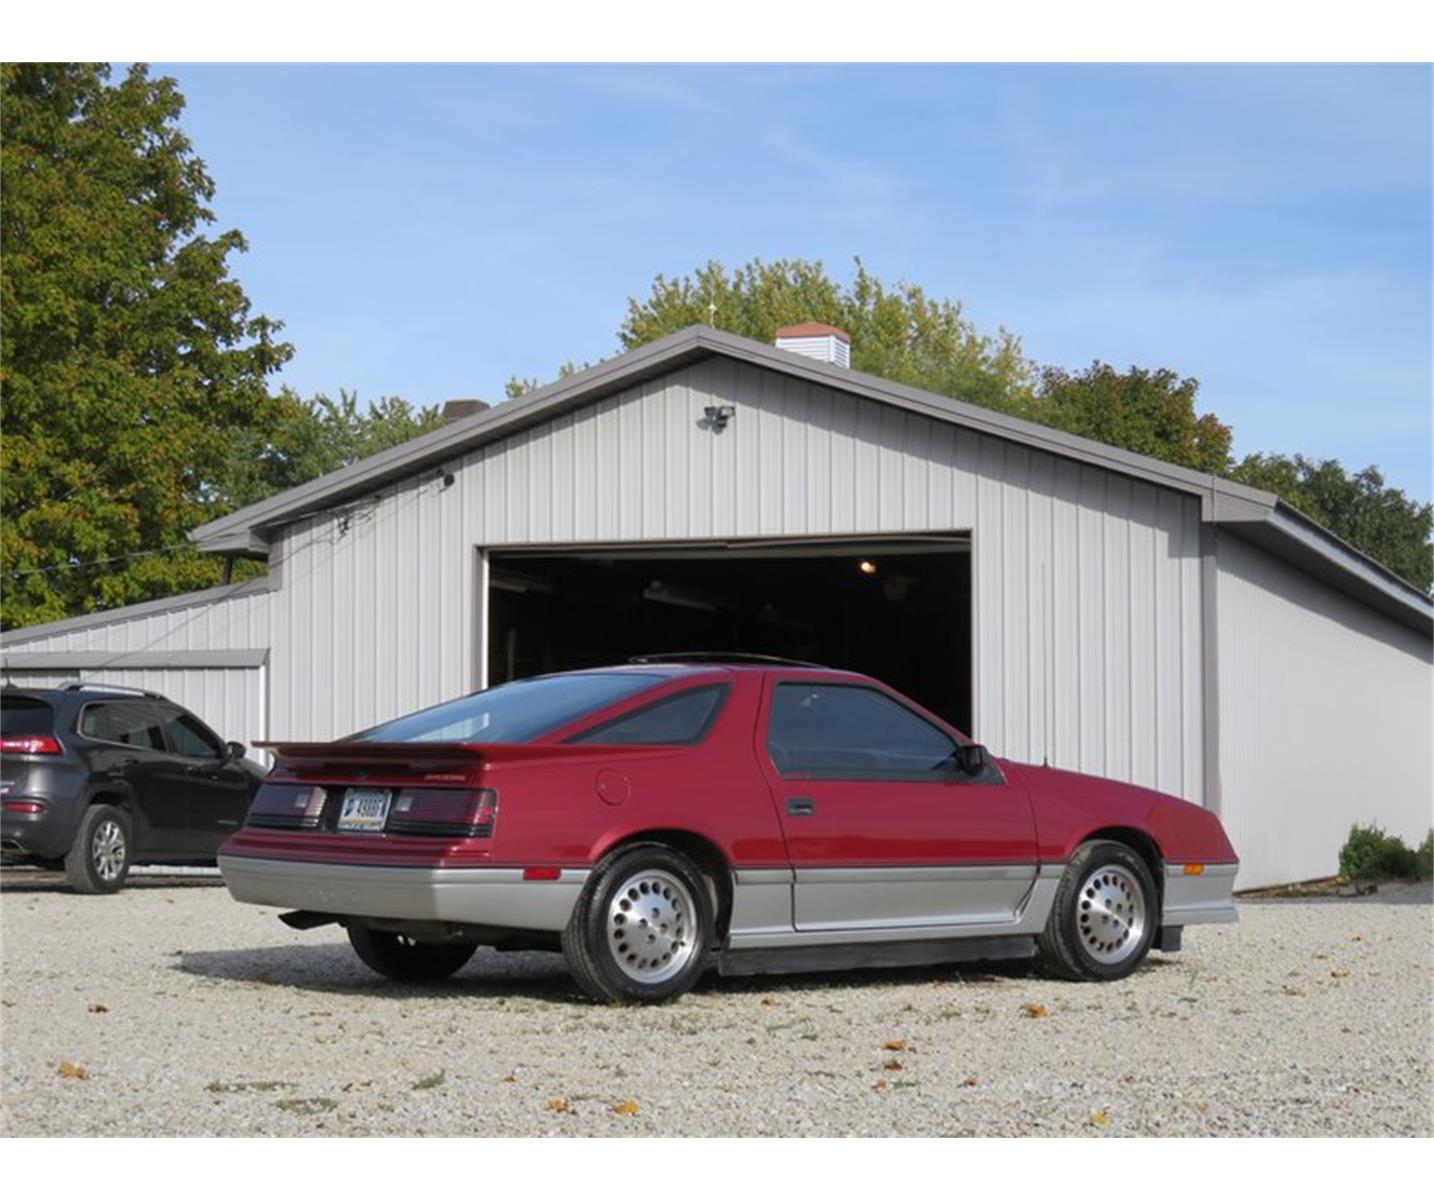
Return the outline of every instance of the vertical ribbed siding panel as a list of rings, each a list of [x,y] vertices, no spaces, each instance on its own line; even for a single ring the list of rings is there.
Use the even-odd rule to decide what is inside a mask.
[[[1132,699],[1130,688],[1132,655],[1132,620],[1134,599],[1130,585],[1131,487],[1129,479],[1111,475],[1106,482],[1106,507],[1103,515],[1104,559],[1104,591],[1103,634],[1105,641],[1105,725],[1104,770],[1114,778],[1132,779],[1131,737]],[[1199,754],[1199,739],[1190,737],[1195,753]],[[1199,628],[1196,624],[1193,634],[1198,638]]]
[[[1222,531],[1217,539],[1217,633],[1220,704],[1219,749],[1223,823],[1242,861],[1238,887],[1254,887],[1333,875],[1351,825],[1374,823],[1416,845],[1429,831],[1431,787],[1431,677],[1429,640]]]
[[[1030,451],[1023,447],[1011,446],[1006,449],[1004,474],[1001,493],[1004,534],[1002,605],[1004,611],[1002,657],[1004,686],[1003,709],[1004,745],[1012,747],[1011,753],[1022,758],[1030,758],[1030,684],[1031,638],[1030,587],[1032,561],[1029,522],[1029,495]]]

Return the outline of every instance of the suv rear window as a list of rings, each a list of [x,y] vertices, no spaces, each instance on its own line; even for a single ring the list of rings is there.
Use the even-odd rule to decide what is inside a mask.
[[[54,713],[47,703],[36,698],[23,696],[5,696],[0,702],[0,732],[7,736],[32,735],[47,735],[53,733]]]
[[[79,731],[84,736],[98,740],[142,748],[164,751],[166,747],[156,712],[151,706],[129,701],[91,703],[86,706],[80,718]]]

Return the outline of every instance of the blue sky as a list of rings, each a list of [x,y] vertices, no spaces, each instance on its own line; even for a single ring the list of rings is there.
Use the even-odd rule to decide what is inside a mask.
[[[1079,368],[1093,359],[1171,368],[1201,380],[1201,404],[1234,426],[1237,452],[1279,449],[1381,465],[1389,479],[1422,500],[1431,496],[1431,73],[1426,67],[727,67],[167,66],[189,101],[183,123],[217,182],[216,215],[252,243],[234,267],[257,309],[284,320],[298,352],[282,379],[303,392],[397,394],[427,404],[462,395],[498,399],[510,374],[549,379],[563,360],[590,361],[613,354],[628,295],[645,295],[655,274],[684,274],[711,257],[736,265],[754,256],[819,258],[845,278],[856,254],[881,278],[904,277],[963,302],[980,328],[1014,330],[1033,359]]]

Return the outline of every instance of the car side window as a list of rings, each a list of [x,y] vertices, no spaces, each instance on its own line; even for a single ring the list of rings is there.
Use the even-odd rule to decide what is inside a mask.
[[[568,739],[569,743],[609,745],[690,745],[701,741],[713,724],[727,695],[728,686],[720,684],[695,688],[648,704]]]
[[[79,732],[84,736],[107,742],[145,749],[162,750],[166,748],[162,732],[155,713],[145,706],[127,702],[98,702],[87,705],[80,716]]]
[[[790,682],[778,684],[773,693],[768,726],[768,748],[773,764],[786,777],[839,780],[930,780],[957,773],[954,740],[923,718],[878,690],[864,686]]]
[[[223,758],[224,750],[217,738],[195,718],[184,712],[169,711],[164,714],[164,731],[173,754],[194,758]]]

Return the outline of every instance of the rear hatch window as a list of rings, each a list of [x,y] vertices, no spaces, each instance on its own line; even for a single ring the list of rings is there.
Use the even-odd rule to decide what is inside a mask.
[[[0,700],[0,734],[9,737],[52,734],[54,730],[54,713],[48,704],[34,697],[20,696],[3,696]]]

